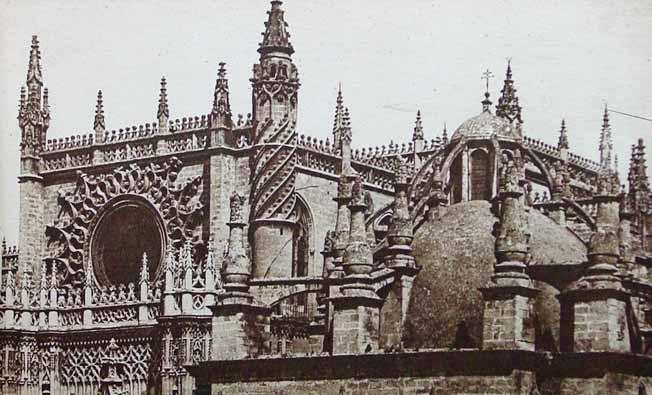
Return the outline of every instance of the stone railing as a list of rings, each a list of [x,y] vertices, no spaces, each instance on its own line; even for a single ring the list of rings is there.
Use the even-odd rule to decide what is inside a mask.
[[[341,163],[341,156],[337,153],[325,149],[326,144],[305,144],[299,146],[298,153],[298,164],[303,167],[325,173],[335,175],[340,175],[339,170]],[[394,175],[392,168],[388,165],[393,163],[390,159],[386,159],[388,166],[383,167],[360,161],[353,159],[352,166],[362,177],[364,182],[382,189],[391,192]],[[312,142],[317,140],[309,138]],[[319,149],[324,146],[324,149]]]
[[[149,275],[142,276],[138,285],[132,283],[108,287],[89,284],[76,288],[64,289],[57,286],[56,274],[48,273],[44,264],[41,273],[41,278],[38,284],[32,284],[31,276],[24,275],[19,285],[16,284],[14,272],[7,272],[0,291],[0,330],[34,330],[41,329],[74,330],[109,327],[125,327],[146,324],[156,324],[158,317],[180,315],[211,316],[210,306],[214,304],[217,292],[222,292],[218,271],[213,262],[212,255],[201,262],[194,262],[187,246],[177,251],[168,251],[164,272],[159,279],[150,284]]]
[[[195,128],[196,124],[194,119],[192,123],[180,121],[180,126],[185,129],[169,134],[145,134],[155,129],[144,129],[143,135],[134,135],[132,131],[117,134],[115,139],[109,138],[107,142],[88,146],[76,146],[67,148],[58,151],[54,150],[43,153],[44,172],[48,172],[60,170],[77,168],[107,163],[112,163],[137,159],[154,157],[171,153],[190,152],[205,149],[208,145],[208,129]],[[196,123],[201,125],[202,117]]]
[[[86,147],[90,146],[94,144],[94,134],[88,134],[86,135],[80,135],[48,140],[45,147],[45,152],[65,150],[82,147]]]
[[[555,146],[545,143],[540,140],[525,136],[524,135],[523,141],[525,146],[529,148],[536,153],[553,159],[560,160],[561,156],[560,150]],[[568,162],[572,165],[595,174],[599,169],[599,163],[569,152],[568,157]]]

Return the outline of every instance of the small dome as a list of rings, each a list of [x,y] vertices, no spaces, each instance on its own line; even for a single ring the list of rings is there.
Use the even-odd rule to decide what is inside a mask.
[[[494,254],[495,239],[491,232],[497,219],[491,211],[491,204],[483,199],[451,205],[440,219],[427,221],[416,230],[412,244],[414,255],[422,269],[415,279],[410,298],[408,316],[406,324],[406,344],[413,347],[430,348],[450,347],[453,343],[458,324],[463,320],[470,335],[479,347],[482,336],[483,299],[478,288],[488,285],[496,260]],[[572,263],[586,262],[586,247],[572,232],[536,210],[531,210],[528,215],[529,228],[532,234],[530,240],[531,265],[558,265],[572,269]],[[535,286],[540,290],[535,307],[538,323],[537,333],[551,332],[553,337],[558,339],[559,323],[558,302],[555,298],[556,290],[551,286],[535,282]]]
[[[499,138],[516,139],[520,136],[520,131],[506,119],[493,114],[487,109],[480,114],[465,121],[459,126],[452,136],[451,141],[458,140],[463,137],[474,139],[490,139],[495,133]]]

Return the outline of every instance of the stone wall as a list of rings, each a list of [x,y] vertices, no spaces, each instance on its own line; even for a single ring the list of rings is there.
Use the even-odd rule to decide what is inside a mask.
[[[416,377],[411,377],[384,379],[357,379],[302,381],[284,381],[268,383],[254,383],[250,384],[238,383],[221,385],[217,384],[213,385],[210,394],[215,395],[251,395],[255,394],[314,395],[392,395],[430,394],[437,395],[460,394],[515,394],[531,395],[530,390],[533,384],[533,374],[520,371],[508,376],[462,376],[446,377],[442,376],[422,378]]]
[[[640,394],[652,391],[652,357],[640,355],[609,353],[545,353],[509,350],[493,351],[466,350],[462,351],[428,351],[404,353],[367,354],[292,358],[274,358],[231,361],[212,361],[189,367],[189,371],[197,380],[197,394],[229,395],[248,394],[298,395],[303,394],[336,395],[345,394],[515,394]]]

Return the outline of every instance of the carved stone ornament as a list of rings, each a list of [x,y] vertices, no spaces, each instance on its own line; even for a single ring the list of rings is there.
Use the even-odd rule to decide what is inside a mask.
[[[192,240],[195,233],[201,226],[204,214],[204,205],[201,201],[202,177],[198,176],[188,180],[182,186],[176,183],[182,164],[178,158],[173,157],[163,164],[151,164],[145,167],[134,164],[118,167],[110,173],[96,176],[78,172],[76,189],[72,192],[59,191],[58,201],[60,209],[56,220],[45,228],[48,241],[49,259],[56,261],[61,273],[60,284],[64,286],[82,285],[84,280],[84,267],[88,260],[88,249],[92,228],[102,208],[113,199],[122,196],[126,197],[136,195],[149,201],[159,212],[165,224],[168,243],[180,248],[187,240]]]

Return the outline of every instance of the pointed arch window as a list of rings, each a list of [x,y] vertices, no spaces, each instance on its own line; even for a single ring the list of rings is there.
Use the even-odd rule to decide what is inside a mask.
[[[470,192],[470,200],[489,200],[491,197],[491,184],[489,156],[483,149],[477,149],[471,153]]]
[[[307,277],[310,273],[310,266],[312,255],[311,251],[312,239],[312,221],[308,207],[302,199],[298,199],[296,208],[297,212],[297,225],[294,231],[293,238],[293,254],[292,277]]]

